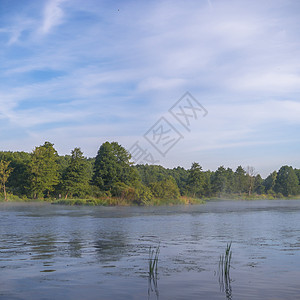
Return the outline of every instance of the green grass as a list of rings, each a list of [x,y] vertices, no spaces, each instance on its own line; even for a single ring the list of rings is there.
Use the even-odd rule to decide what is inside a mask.
[[[105,199],[60,199],[62,200],[57,200],[52,202],[52,204],[68,205],[72,206],[76,205],[77,206],[96,206],[100,205],[105,206],[109,205],[108,201]]]
[[[78,198],[62,199],[48,198],[32,199],[25,196],[20,197],[14,194],[8,193],[7,198],[7,202],[49,202],[53,204],[76,206],[136,206],[140,205],[145,206],[162,206],[185,205],[192,205],[203,204],[209,201],[230,200],[259,200],[292,199],[296,199],[300,200],[300,195],[296,196],[280,197],[276,194],[272,195],[268,194],[256,195],[257,194],[250,195],[244,194],[240,195],[234,194],[228,195],[230,194],[219,195],[220,197],[201,198],[196,198],[185,196],[181,196],[176,199],[167,199],[153,198],[149,200],[144,203],[138,203],[126,198],[122,197],[115,197],[107,196],[84,198],[86,199]],[[0,202],[4,202],[4,196],[0,192]]]

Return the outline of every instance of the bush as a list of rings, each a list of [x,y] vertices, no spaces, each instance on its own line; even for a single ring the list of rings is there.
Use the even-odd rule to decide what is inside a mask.
[[[168,199],[179,199],[180,195],[180,192],[175,180],[173,178],[169,178],[158,182],[152,183],[150,184],[150,188],[152,193],[154,196],[154,197],[163,199],[167,200]]]

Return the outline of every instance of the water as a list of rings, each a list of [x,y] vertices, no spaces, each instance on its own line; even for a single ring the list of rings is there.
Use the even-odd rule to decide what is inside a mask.
[[[295,200],[271,201],[229,201],[211,202],[201,206],[152,207],[78,207],[56,206],[48,204],[0,204],[0,299],[163,299],[300,299],[300,201]],[[227,282],[222,279],[218,270],[219,256],[225,252],[226,244],[232,240],[232,268]],[[158,268],[158,276],[149,282],[148,269],[149,246],[156,247],[160,245]]]

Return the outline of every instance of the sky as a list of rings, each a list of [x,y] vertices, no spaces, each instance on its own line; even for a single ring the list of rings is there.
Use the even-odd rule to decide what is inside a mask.
[[[49,140],[61,156],[70,153],[73,148],[80,147],[86,157],[95,157],[101,144],[106,141],[115,141],[131,151],[134,162],[154,162],[169,168],[180,166],[188,169],[193,162],[197,162],[206,170],[215,170],[222,165],[235,169],[240,165],[244,167],[251,166],[264,177],[286,164],[300,169],[300,2],[295,0],[257,0],[137,1],[65,0],[30,1],[26,0],[0,0],[0,151],[29,151]]]

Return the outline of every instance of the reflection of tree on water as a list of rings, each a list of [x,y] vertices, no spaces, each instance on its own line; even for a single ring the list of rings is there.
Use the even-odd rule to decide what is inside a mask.
[[[94,243],[94,248],[95,248],[98,255],[100,261],[105,263],[109,262],[118,261],[128,254],[129,246],[125,237],[122,233],[122,232],[117,231],[119,232],[113,232],[107,233],[101,232],[103,233],[99,234],[97,239]]]
[[[68,246],[68,250],[70,257],[79,258],[81,257],[82,253],[82,243],[81,239],[75,238],[71,240],[70,239]]]
[[[56,239],[54,235],[48,234],[43,234],[45,235],[31,236],[29,240],[33,254],[38,256],[34,256],[35,259],[50,258],[52,258],[57,250],[56,241]]]

